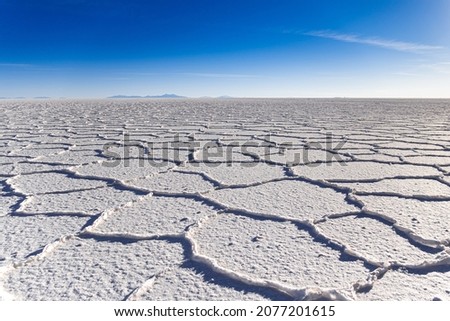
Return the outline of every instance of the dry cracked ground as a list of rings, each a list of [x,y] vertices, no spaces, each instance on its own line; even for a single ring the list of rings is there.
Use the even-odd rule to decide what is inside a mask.
[[[450,101],[440,100],[230,100],[192,100],[2,101],[0,107],[0,298],[4,300],[353,300],[450,300]]]

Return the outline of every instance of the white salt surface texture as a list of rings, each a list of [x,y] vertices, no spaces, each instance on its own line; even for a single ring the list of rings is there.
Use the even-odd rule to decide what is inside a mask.
[[[0,300],[366,300],[450,300],[450,124],[448,114],[450,100],[269,99],[66,100],[0,100]]]

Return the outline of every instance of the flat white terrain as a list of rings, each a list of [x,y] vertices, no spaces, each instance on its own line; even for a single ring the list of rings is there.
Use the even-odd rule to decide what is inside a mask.
[[[450,100],[397,100],[291,99],[155,100],[80,100],[0,101],[0,300],[391,300],[450,300]]]

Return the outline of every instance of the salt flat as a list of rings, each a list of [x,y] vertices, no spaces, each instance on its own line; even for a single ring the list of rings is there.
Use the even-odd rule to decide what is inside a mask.
[[[251,99],[203,100],[199,99],[151,100],[80,100],[0,101],[0,140],[0,300],[441,300],[450,299],[450,100]]]

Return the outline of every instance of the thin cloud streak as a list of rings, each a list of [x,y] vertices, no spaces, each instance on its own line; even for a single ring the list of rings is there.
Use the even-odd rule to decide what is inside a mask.
[[[198,77],[217,78],[258,78],[263,77],[258,75],[242,74],[232,74],[212,73],[179,73],[179,75],[194,76]]]
[[[339,33],[331,31],[320,31],[313,31],[301,33],[304,35],[334,40],[344,42],[361,44],[385,48],[388,49],[405,52],[419,53],[423,53],[443,49],[443,47],[417,43],[399,41],[395,40],[384,39],[377,37],[363,37],[353,34],[349,34]]]
[[[22,68],[27,67],[31,67],[34,65],[29,64],[17,63],[0,63],[0,67],[17,67]]]
[[[416,73],[404,72],[400,71],[398,72],[393,72],[392,75],[399,76],[414,77],[418,76],[418,74]]]
[[[186,72],[175,72],[171,73],[143,72],[125,72],[124,75],[148,76],[188,76],[193,77],[216,78],[260,78],[265,77],[261,75],[243,74],[237,74],[215,73],[208,73]]]
[[[449,75],[450,73],[450,62],[437,62],[439,63],[428,64],[424,64],[420,66],[420,67],[429,69],[433,71],[441,74],[445,74]]]
[[[35,64],[17,63],[0,63],[0,67],[10,68],[23,71],[30,72],[54,71],[67,71],[74,70],[74,68],[70,67],[55,67],[44,65]]]

